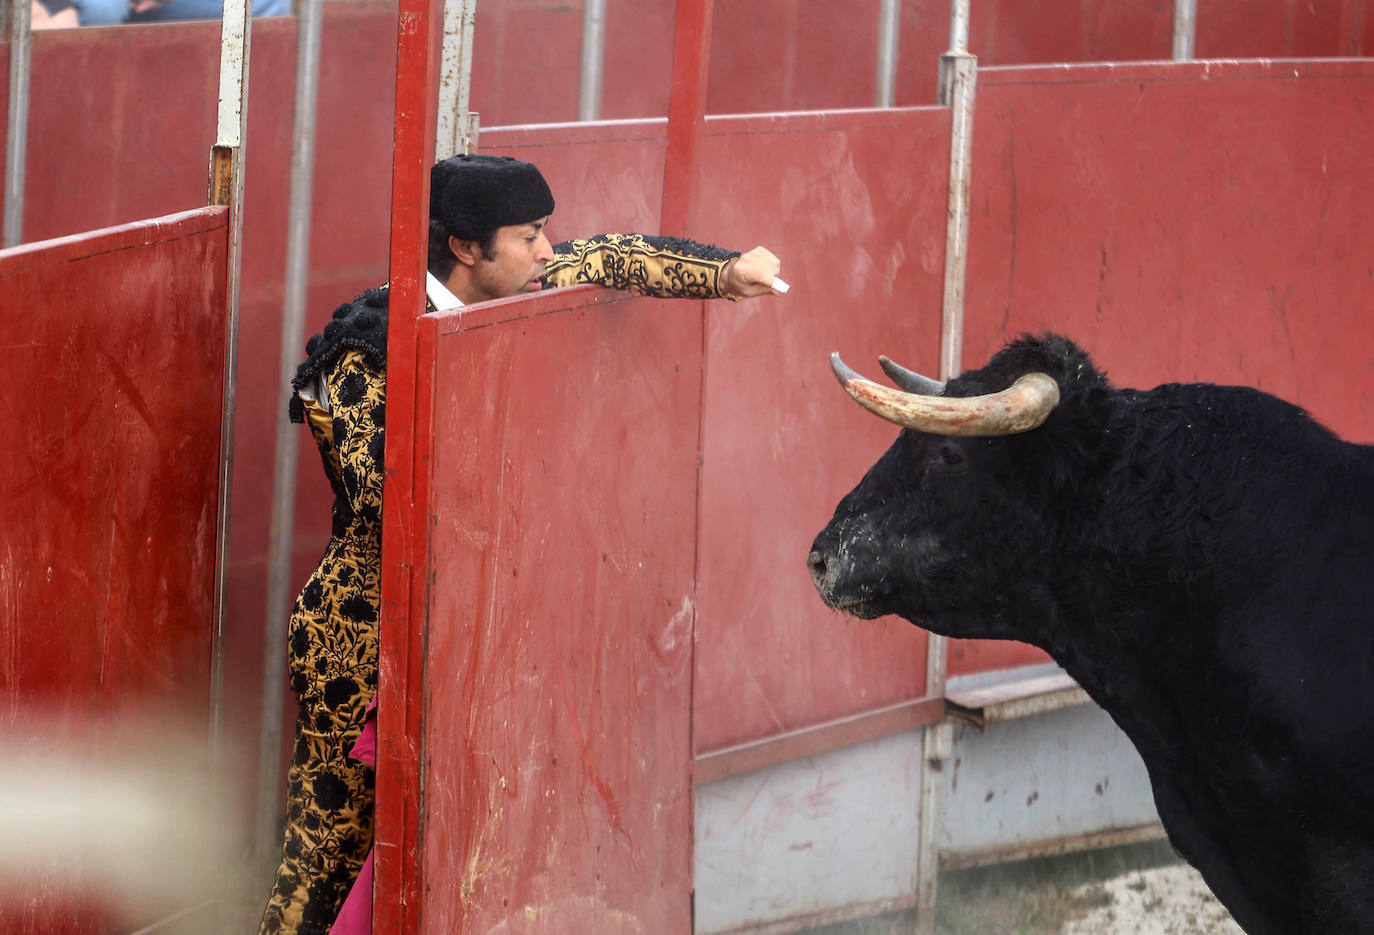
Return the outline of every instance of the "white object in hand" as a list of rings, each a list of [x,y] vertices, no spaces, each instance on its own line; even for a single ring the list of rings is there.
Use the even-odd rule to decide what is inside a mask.
[[[789,284],[780,278],[775,276],[772,281],[771,288],[775,293],[784,294],[788,292],[790,288]]]

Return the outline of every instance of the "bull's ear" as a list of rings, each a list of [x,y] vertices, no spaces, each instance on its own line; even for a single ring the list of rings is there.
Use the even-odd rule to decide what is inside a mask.
[[[1024,452],[1030,471],[1047,485],[1051,492],[1057,494],[1078,487],[1081,479],[1093,473],[1114,441],[1108,429],[1115,400],[1115,390],[1099,382],[1086,387],[1079,387],[1065,395],[1049,420],[1038,431],[1027,434]]]

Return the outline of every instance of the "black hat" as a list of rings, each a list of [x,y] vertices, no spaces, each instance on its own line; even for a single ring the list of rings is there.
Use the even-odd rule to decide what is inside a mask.
[[[535,165],[511,157],[480,154],[460,154],[436,163],[431,170],[430,217],[441,222],[450,234],[463,240],[480,240],[500,227],[528,223],[552,214],[555,202],[545,180]]]

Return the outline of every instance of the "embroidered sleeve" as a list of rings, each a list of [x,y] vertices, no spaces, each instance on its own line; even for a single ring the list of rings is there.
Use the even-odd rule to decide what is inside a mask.
[[[327,382],[333,419],[333,434],[345,496],[355,515],[365,522],[378,522],[381,516],[385,413],[385,372],[369,364],[362,351],[354,350],[343,355],[335,366],[328,371]]]
[[[684,239],[640,234],[603,234],[588,239],[563,242],[554,246],[555,256],[546,269],[545,284],[549,287],[594,283],[639,294],[661,297],[711,298],[726,297],[721,288],[721,273],[726,264],[740,253]]]

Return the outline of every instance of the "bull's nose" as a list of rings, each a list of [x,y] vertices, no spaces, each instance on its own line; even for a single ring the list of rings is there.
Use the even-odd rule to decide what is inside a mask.
[[[814,549],[808,554],[807,564],[814,583],[819,587],[822,585],[826,574],[826,561],[824,555],[818,550]]]

